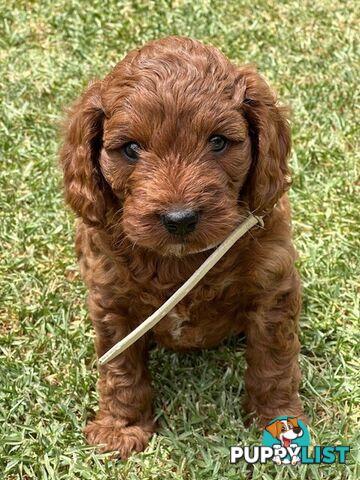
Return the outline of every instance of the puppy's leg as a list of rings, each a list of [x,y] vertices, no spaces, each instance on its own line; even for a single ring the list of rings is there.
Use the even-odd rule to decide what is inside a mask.
[[[104,366],[100,368],[100,377],[98,388],[100,397],[98,413],[94,421],[90,422],[84,429],[88,442],[93,445],[99,445],[102,451],[117,451],[119,457],[126,458],[133,452],[142,451],[146,446],[150,437],[154,430],[154,424],[152,420],[151,391],[150,380],[147,368],[147,340],[143,337],[123,353]],[[109,313],[109,306],[106,310],[93,302],[90,297],[90,310],[97,337],[96,342],[97,356],[101,356],[119,340],[129,333],[128,322],[124,314]]]
[[[262,425],[278,416],[285,415],[302,417],[303,407],[298,393],[301,376],[298,361],[300,345],[297,333],[298,316],[300,309],[300,288],[297,275],[284,282],[284,289],[277,289],[282,292],[267,298],[265,294],[260,303],[248,314],[246,331],[247,339],[247,346],[246,357],[248,365],[245,377],[247,395],[245,407],[248,412],[257,414]]]

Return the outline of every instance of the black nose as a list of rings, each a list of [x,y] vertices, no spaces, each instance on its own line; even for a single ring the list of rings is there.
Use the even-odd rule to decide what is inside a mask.
[[[174,210],[161,215],[161,219],[163,224],[169,233],[176,235],[180,235],[184,236],[194,231],[198,222],[199,215],[196,211],[189,209],[182,210]]]

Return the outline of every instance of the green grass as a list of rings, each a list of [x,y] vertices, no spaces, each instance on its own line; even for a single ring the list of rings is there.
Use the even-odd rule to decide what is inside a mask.
[[[94,0],[86,2],[59,0],[39,2],[0,0],[0,164],[0,323],[1,341],[0,388],[0,479],[26,479],[243,479],[247,476],[254,479],[354,479],[360,476],[358,443],[360,426],[359,329],[359,299],[356,281],[357,256],[359,252],[358,139],[356,135],[356,105],[359,99],[357,57],[359,52],[356,3],[337,0],[290,2],[257,0],[117,2]],[[312,421],[313,445],[350,444],[352,451],[347,465],[315,466],[284,469],[269,465],[247,468],[245,464],[229,465],[229,445],[260,443],[260,434],[254,426],[248,429],[243,426],[241,403],[243,393],[244,345],[232,339],[219,349],[181,356],[158,349],[152,354],[151,363],[155,392],[155,411],[161,427],[144,454],[135,455],[127,462],[114,461],[105,455],[98,455],[86,445],[81,430],[97,406],[96,382],[97,378],[92,332],[84,305],[85,290],[77,272],[73,247],[73,215],[64,209],[56,157],[59,140],[56,126],[63,107],[77,97],[90,78],[103,76],[129,49],[168,34],[189,35],[217,46],[235,62],[254,62],[293,109],[292,127],[294,146],[291,162],[294,172],[292,198],[295,242],[300,253],[299,266],[303,282],[304,298],[301,326],[303,384],[300,392]]]

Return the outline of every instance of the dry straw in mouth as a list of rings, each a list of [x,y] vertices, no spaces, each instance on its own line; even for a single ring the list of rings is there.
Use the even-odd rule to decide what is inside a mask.
[[[165,303],[129,334],[115,345],[99,359],[99,365],[104,365],[131,346],[135,342],[149,330],[152,328],[192,290],[206,274],[224,255],[234,244],[238,240],[249,230],[257,224],[263,225],[262,217],[255,216],[250,214],[243,223],[238,226],[218,247],[191,276]]]

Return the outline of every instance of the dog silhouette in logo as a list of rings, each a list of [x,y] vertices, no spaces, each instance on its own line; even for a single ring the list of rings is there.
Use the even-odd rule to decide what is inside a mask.
[[[280,441],[280,445],[274,445],[273,449],[284,447],[286,450],[288,447],[295,448],[299,446],[292,442],[303,435],[303,431],[295,417],[288,417],[287,419],[281,420],[277,420],[266,427],[265,430],[271,434],[274,438]],[[291,459],[287,458],[282,458],[281,459],[279,455],[275,455],[272,459],[274,463],[278,464],[288,464],[290,463],[294,465],[301,462],[300,458],[295,454]]]

